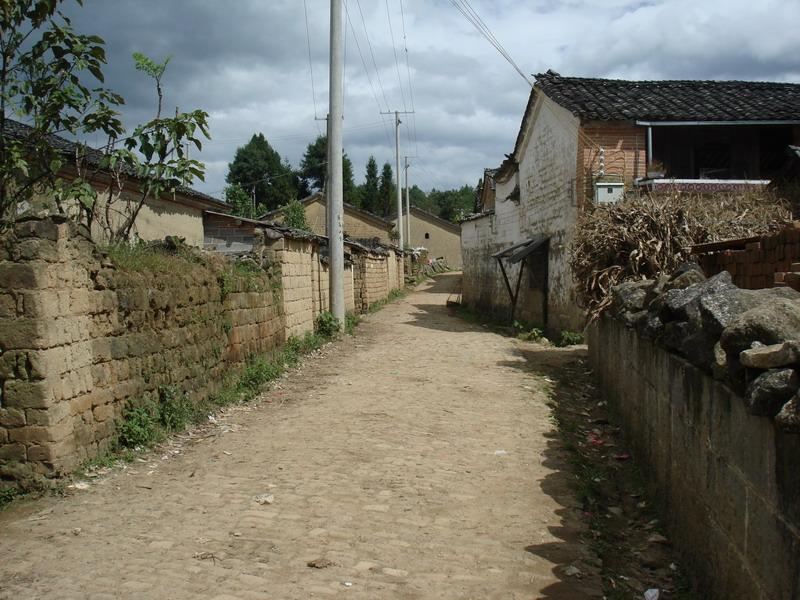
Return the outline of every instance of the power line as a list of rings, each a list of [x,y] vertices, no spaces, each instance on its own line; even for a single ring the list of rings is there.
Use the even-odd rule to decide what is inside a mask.
[[[374,84],[362,52],[361,47],[350,17],[348,6],[346,0],[344,4],[347,21],[350,25],[350,29],[354,38],[359,56],[365,71],[370,87],[372,93],[380,112],[382,108],[376,92]],[[388,128],[384,126],[384,132],[388,144],[391,144]],[[386,121],[382,118],[382,122],[386,125]]]
[[[478,31],[484,38],[492,44],[495,48],[532,88],[533,84],[494,35],[489,28],[469,3],[469,0],[450,0],[453,5]]]
[[[399,87],[404,111],[408,111],[405,98],[405,94],[403,89],[402,80],[400,73],[399,62],[397,55],[397,51],[393,29],[388,0],[385,0],[388,21],[391,40]]]
[[[361,18],[363,26],[373,65],[376,72],[377,79],[387,111],[389,110],[389,105],[382,82],[375,57],[374,50],[369,37],[368,29],[360,3],[360,0],[356,0],[356,1]]]
[[[313,64],[310,40],[310,35],[308,15],[307,4],[307,0],[303,0],[307,41],[308,57],[310,72],[312,94],[312,98],[314,109],[314,116],[317,129],[319,134],[321,135],[321,131],[318,122],[318,115],[316,101],[316,96],[313,69]]]
[[[403,41],[405,56],[406,69],[407,73],[412,116],[412,129],[415,147],[415,153],[418,154],[419,150],[416,124],[415,107],[414,97],[411,76],[409,60],[409,56],[406,31],[403,0],[400,0],[401,17],[403,34]]]
[[[369,31],[363,11],[359,0],[355,0],[357,5],[363,28],[366,41],[368,46],[373,67],[375,71],[377,82],[387,111],[391,110],[387,98],[385,89],[383,85],[382,80],[375,56],[374,49],[370,38]],[[388,128],[389,124],[384,117],[381,116]]]

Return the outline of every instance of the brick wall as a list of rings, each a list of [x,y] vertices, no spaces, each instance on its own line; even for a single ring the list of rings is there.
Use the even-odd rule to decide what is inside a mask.
[[[708,277],[726,270],[730,273],[735,284],[739,287],[749,289],[759,289],[787,285],[800,291],[800,227],[800,222],[779,232],[757,239],[733,240],[717,244],[718,249],[712,244],[695,248],[695,256]]]
[[[227,258],[207,252],[200,261],[169,257],[161,267],[116,266],[70,223],[47,220],[18,223],[15,236],[0,237],[0,481],[66,474],[82,461],[105,453],[116,437],[116,421],[127,406],[156,398],[164,385],[184,392],[190,401],[199,401],[218,390],[224,375],[243,366],[249,358],[280,346],[288,337],[313,330],[314,317],[327,307],[328,276],[315,240],[282,238],[265,241],[266,271],[250,276],[239,275]],[[395,270],[397,263],[384,254],[364,252],[354,255],[356,267],[345,270],[345,300],[347,309],[360,312],[389,294],[389,266]]]
[[[267,243],[269,248],[273,252],[274,262],[281,265],[281,287],[283,291],[283,308],[287,338],[293,336],[303,336],[306,332],[313,331],[314,323],[314,289],[313,268],[312,252],[314,245],[312,241],[300,239],[281,238]]]
[[[370,253],[365,256],[364,279],[364,298],[367,308],[374,303],[387,298],[389,291],[387,261],[387,256],[374,253]]]
[[[538,235],[550,237],[548,263],[547,327],[551,330],[581,330],[584,324],[584,315],[575,302],[575,285],[569,265],[569,249],[578,212],[576,196],[578,119],[552,102],[550,107],[540,106],[522,144],[518,172],[505,179],[496,179],[496,203],[494,213],[462,223],[463,301],[474,309],[492,313],[505,318],[509,317],[511,302],[500,269],[491,254]],[[543,315],[541,290],[531,288],[523,276],[517,316],[536,322]],[[519,264],[507,269],[509,278],[515,286]],[[509,199],[518,185],[520,200]],[[545,98],[539,102],[551,102]]]
[[[18,240],[5,239],[0,254],[0,363],[0,478],[18,476],[20,470],[41,475],[65,474],[83,460],[104,453],[115,437],[115,421],[129,403],[152,399],[162,385],[176,386],[193,401],[215,391],[225,369],[240,366],[247,357],[282,344],[284,338],[279,303],[268,274],[247,281],[232,274],[226,275],[224,291],[220,279],[225,264],[212,261],[202,264],[186,262],[163,272],[132,272],[115,267],[69,224],[44,221],[24,223],[17,227]]]
[[[599,155],[599,147],[604,149],[605,180],[625,182],[626,189],[632,189],[635,179],[646,176],[646,128],[631,123],[588,122],[581,125],[581,131],[584,135],[579,141],[577,189],[579,202],[593,201],[595,175],[600,169]],[[586,138],[590,139],[594,144],[587,142]]]

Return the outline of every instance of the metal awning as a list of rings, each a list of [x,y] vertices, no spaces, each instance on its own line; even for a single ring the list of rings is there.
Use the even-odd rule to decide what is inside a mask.
[[[516,264],[534,252],[546,242],[549,240],[549,236],[539,235],[519,243],[493,254],[492,258],[500,260],[505,258],[511,264]]]
[[[516,288],[512,289],[503,261],[504,259],[510,264],[514,264],[519,263],[532,254],[545,244],[549,242],[550,237],[543,235],[538,235],[493,254],[492,258],[496,260],[501,270],[506,287],[510,297],[512,306],[511,311],[511,319],[513,320],[515,314],[517,301],[519,297],[519,290],[525,264],[523,262],[520,266],[516,283]]]

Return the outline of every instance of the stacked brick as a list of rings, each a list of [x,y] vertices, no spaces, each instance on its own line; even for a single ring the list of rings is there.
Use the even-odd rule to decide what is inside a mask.
[[[181,272],[128,272],[115,268],[71,224],[34,220],[17,226],[17,239],[5,238],[0,257],[0,378],[0,477],[21,478],[20,463],[33,476],[65,473],[83,460],[105,452],[115,437],[115,421],[128,404],[157,397],[160,386],[174,386],[195,401],[217,390],[223,370],[241,365],[247,357],[267,350],[283,342],[283,326],[269,277],[266,272],[252,292],[253,281],[227,276],[223,293],[219,270],[212,264],[187,264]]]
[[[385,255],[374,253],[366,254],[364,269],[364,300],[367,307],[377,302],[386,298],[390,292],[388,280],[388,262]]]
[[[752,239],[740,240],[739,247],[714,250],[711,244],[705,250],[702,245],[694,250],[698,260],[706,275],[710,276],[726,270],[731,274],[734,283],[739,287],[749,289],[758,289],[785,286],[800,290],[800,229],[797,223],[777,233],[765,236],[757,240]],[[736,239],[725,243],[729,245],[736,244]]]
[[[314,245],[312,241],[300,239],[281,238],[273,242],[271,248],[274,252],[273,260],[281,266],[281,278],[283,294],[283,307],[286,331],[286,337],[301,336],[307,332],[313,331],[314,323],[313,265],[312,252]]]
[[[20,222],[13,233],[0,237],[0,481],[66,474],[82,461],[106,453],[116,436],[116,422],[127,407],[158,398],[163,386],[169,386],[197,403],[220,389],[226,373],[242,368],[250,358],[280,346],[290,336],[313,330],[314,318],[328,306],[328,267],[320,259],[318,241],[312,238],[282,238],[266,241],[265,255],[272,267],[262,273],[239,274],[227,258],[209,254],[201,261],[165,257],[178,262],[157,268],[115,266],[73,223],[50,220]],[[370,304],[388,297],[390,270],[396,273],[397,260],[382,253],[361,250],[352,253],[353,265],[345,270],[346,310],[364,313]]]

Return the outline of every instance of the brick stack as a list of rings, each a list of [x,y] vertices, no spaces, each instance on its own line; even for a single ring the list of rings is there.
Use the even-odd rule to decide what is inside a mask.
[[[742,240],[740,248],[705,252],[701,250],[696,253],[700,264],[708,277],[723,271],[729,271],[736,286],[747,289],[759,289],[785,285],[800,289],[800,223],[795,223],[777,233],[762,237],[758,240]]]

